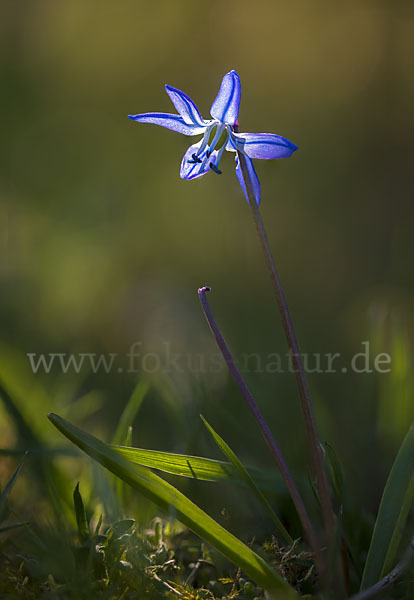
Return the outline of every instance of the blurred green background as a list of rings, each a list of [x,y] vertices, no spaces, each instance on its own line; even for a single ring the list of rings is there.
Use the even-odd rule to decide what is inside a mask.
[[[322,438],[330,441],[344,460],[350,483],[368,506],[375,508],[387,471],[413,416],[413,224],[412,179],[414,7],[411,2],[358,0],[345,3],[259,1],[217,2],[106,2],[2,1],[0,22],[1,130],[0,182],[1,380],[46,440],[64,445],[45,418],[48,410],[60,411],[78,401],[73,420],[108,440],[140,374],[129,373],[125,356],[134,342],[142,342],[141,352],[156,352],[164,359],[164,348],[193,357],[179,372],[154,374],[154,385],[135,424],[133,440],[139,446],[219,457],[198,416],[201,411],[246,462],[270,466],[271,460],[237,389],[226,373],[199,372],[197,360],[216,352],[195,293],[200,284],[212,285],[211,305],[236,357],[246,353],[288,352],[248,208],[235,177],[233,155],[223,157],[223,174],[187,183],[179,178],[179,163],[191,139],[169,131],[128,121],[128,113],[174,110],[163,88],[166,82],[190,94],[206,118],[224,73],[236,68],[242,81],[240,131],[267,131],[282,134],[300,147],[289,161],[256,161],[262,188],[262,212],[304,353],[342,353],[344,365],[369,340],[372,353],[389,352],[393,361],[390,374],[316,373],[308,375]],[[306,473],[307,449],[293,374],[249,373],[245,375],[294,470]],[[31,373],[27,353],[119,353],[113,372]],[[19,447],[11,419],[3,414],[0,447]],[[206,506],[214,493],[203,487]],[[175,390],[163,401],[165,384]]]

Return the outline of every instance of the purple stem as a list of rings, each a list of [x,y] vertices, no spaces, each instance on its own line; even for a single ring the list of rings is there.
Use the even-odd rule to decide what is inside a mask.
[[[228,347],[209,306],[206,296],[206,292],[212,289],[207,286],[199,288],[198,293],[205,316],[219,348],[236,383],[244,397],[257,422],[284,479],[296,509],[304,530],[305,535],[311,548],[315,555],[315,559],[319,573],[323,562],[320,559],[320,552],[316,536],[305,506],[288,467],[267,423],[260,410],[253,396],[238,369]]]
[[[302,359],[295,331],[284,292],[270,247],[259,208],[257,205],[245,157],[240,151],[238,155],[253,218],[264,255],[266,266],[268,270],[276,300],[281,317],[295,373],[310,449],[312,463],[323,514],[328,545],[331,545],[335,530],[335,518],[331,504],[329,490],[312,404]]]

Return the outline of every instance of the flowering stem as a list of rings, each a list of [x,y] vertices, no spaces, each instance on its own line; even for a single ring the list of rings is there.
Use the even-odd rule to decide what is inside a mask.
[[[206,296],[206,292],[210,291],[211,287],[203,287],[198,290],[201,303],[205,316],[219,348],[236,383],[243,395],[261,430],[262,433],[274,457],[288,489],[303,527],[305,535],[311,548],[315,555],[315,560],[319,572],[321,575],[321,563],[319,547],[315,533],[302,498],[297,488],[289,469],[265,419],[262,414],[253,396],[238,369],[228,347],[209,306]]]
[[[259,209],[257,205],[244,155],[240,151],[238,155],[248,197],[249,202],[270,278],[286,336],[298,387],[310,448],[312,463],[325,524],[326,534],[328,542],[333,539],[335,526],[335,517],[331,505],[329,491],[313,409],[303,364],[298,343],[286,299],[275,264]]]

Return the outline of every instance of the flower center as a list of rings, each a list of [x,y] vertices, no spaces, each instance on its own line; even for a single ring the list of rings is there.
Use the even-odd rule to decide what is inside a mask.
[[[201,170],[204,170],[214,150],[218,149],[218,153],[215,161],[210,161],[209,166],[215,173],[219,174],[223,173],[217,167],[225,149],[229,133],[228,129],[224,123],[215,121],[215,122],[208,126],[206,130],[201,144],[197,152],[192,154],[192,158],[187,160],[191,164],[201,164]],[[201,157],[204,152],[204,156],[202,159]]]

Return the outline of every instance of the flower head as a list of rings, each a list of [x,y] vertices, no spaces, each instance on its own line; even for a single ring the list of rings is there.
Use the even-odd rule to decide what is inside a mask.
[[[251,159],[272,159],[289,157],[298,147],[279,135],[267,133],[238,133],[238,117],[241,94],[240,78],[234,69],[223,77],[219,91],[210,109],[211,120],[203,119],[196,105],[184,92],[167,85],[165,89],[179,114],[161,113],[149,113],[129,115],[130,119],[139,122],[156,124],[189,136],[203,135],[200,141],[190,146],[182,159],[180,175],[183,179],[191,180],[206,174],[210,169],[220,175],[219,164],[225,150],[236,153],[236,173],[247,199],[247,193],[238,154],[242,152],[245,158],[257,204],[260,204],[260,184]]]

